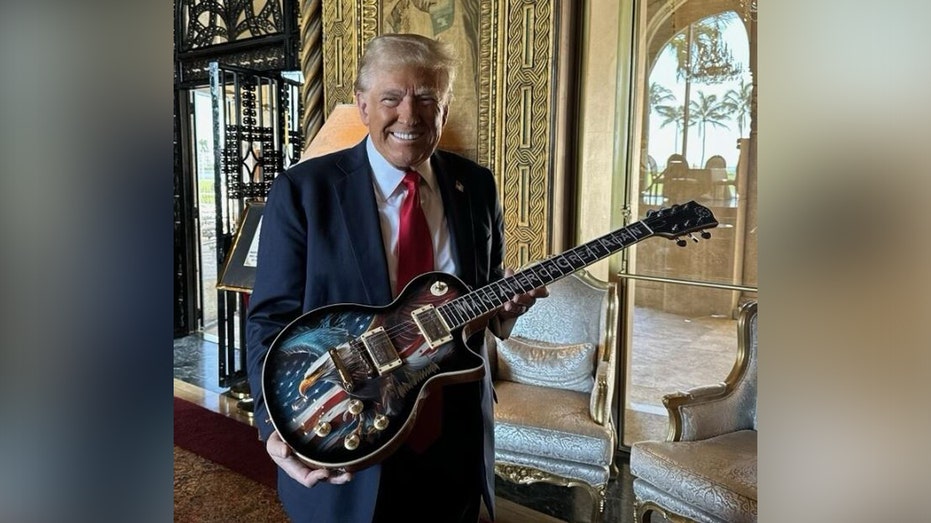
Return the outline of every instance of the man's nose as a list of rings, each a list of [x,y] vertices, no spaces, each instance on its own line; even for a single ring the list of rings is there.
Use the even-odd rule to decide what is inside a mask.
[[[419,123],[419,118],[416,109],[416,105],[413,97],[407,97],[401,98],[401,100],[397,108],[398,110],[398,119],[400,123],[411,126]]]

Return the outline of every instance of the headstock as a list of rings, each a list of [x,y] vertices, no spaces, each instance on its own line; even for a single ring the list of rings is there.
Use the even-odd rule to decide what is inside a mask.
[[[688,242],[680,236],[687,235],[695,242],[699,241],[692,233],[701,230],[701,238],[708,239],[712,235],[706,230],[715,227],[719,224],[713,214],[708,208],[693,201],[687,203],[657,210],[650,210],[643,222],[652,230],[654,235],[661,236],[676,240],[677,245],[685,246]]]

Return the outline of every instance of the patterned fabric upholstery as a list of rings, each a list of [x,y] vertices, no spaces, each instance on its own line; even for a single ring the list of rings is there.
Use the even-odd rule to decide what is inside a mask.
[[[727,522],[737,523],[757,521],[757,432],[753,430],[744,430],[698,441],[668,442],[642,442],[632,446],[630,462],[633,475],[684,504],[703,508],[703,512]]]
[[[651,503],[669,512],[701,522],[714,523],[756,522],[757,518],[757,432],[756,400],[757,396],[757,303],[752,302],[742,306],[738,320],[738,354],[735,365],[725,382],[665,396],[663,400],[670,414],[670,441],[641,441],[632,445],[630,459],[631,473],[635,476],[634,490],[639,521],[645,521]]]
[[[503,381],[495,384],[499,401],[495,408],[495,434],[496,456],[508,455],[507,463],[531,466],[568,478],[581,480],[591,484],[602,484],[607,482],[613,455],[614,437],[610,428],[592,422],[588,409],[588,394]],[[584,463],[591,467],[576,466]]]
[[[612,473],[615,444],[615,429],[610,416],[610,403],[614,389],[615,343],[613,335],[617,327],[617,296],[614,284],[598,281],[582,270],[549,285],[550,296],[540,300],[524,315],[519,318],[506,341],[489,335],[487,339],[497,401],[495,408],[495,449],[496,467],[504,479],[519,482],[545,481],[562,485],[581,485],[594,496],[593,520],[601,519],[604,506],[604,489]]]
[[[590,393],[594,384],[593,374],[595,355],[595,344],[589,343],[567,344],[558,344],[512,336],[498,342],[498,378],[505,381]]]

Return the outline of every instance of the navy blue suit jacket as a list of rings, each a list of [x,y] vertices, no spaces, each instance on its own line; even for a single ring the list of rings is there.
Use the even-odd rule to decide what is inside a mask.
[[[298,163],[274,179],[264,211],[260,233],[256,280],[250,302],[247,326],[248,376],[255,405],[255,420],[263,442],[273,431],[262,396],[261,373],[267,349],[282,328],[303,313],[334,303],[351,303],[380,306],[390,304],[392,296],[371,172],[364,140],[355,147]],[[488,169],[458,155],[438,150],[430,159],[441,193],[459,278],[473,288],[503,278],[503,219],[493,175]],[[355,473],[353,480],[343,486],[321,483],[308,490],[279,470],[279,497],[294,520],[315,521],[370,522],[378,493],[380,464]],[[467,444],[482,442],[483,459],[476,474],[490,512],[494,513],[493,482],[493,397],[486,356],[486,376],[482,382],[460,387],[460,394],[444,395],[447,407],[464,407],[475,433],[454,435]],[[484,347],[474,347],[485,356]]]

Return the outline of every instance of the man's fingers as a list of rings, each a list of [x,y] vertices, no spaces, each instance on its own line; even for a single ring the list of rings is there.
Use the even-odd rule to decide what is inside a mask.
[[[280,437],[275,431],[269,437],[266,444],[267,452],[274,458],[287,458],[290,454],[290,448]]]
[[[344,472],[340,474],[329,479],[329,482],[333,484],[344,484],[348,482],[352,479],[352,474],[348,472]]]
[[[325,481],[329,476],[329,472],[325,469],[311,469],[299,461],[294,458],[289,458],[278,465],[291,477],[306,487],[312,487],[320,481]]]
[[[337,475],[331,475],[330,471],[324,468],[316,469],[310,467],[306,464],[293,456],[291,449],[280,437],[277,433],[272,433],[266,443],[267,452],[273,460],[287,475],[306,487],[312,487],[321,481],[327,481],[333,484],[344,484],[352,479],[352,474],[348,472],[343,472]]]

